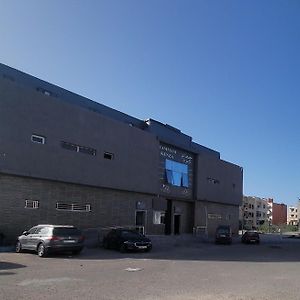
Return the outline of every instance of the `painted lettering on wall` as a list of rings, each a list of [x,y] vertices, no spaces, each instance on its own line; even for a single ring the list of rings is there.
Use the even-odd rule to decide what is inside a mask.
[[[222,219],[222,216],[219,214],[208,214],[208,219]]]

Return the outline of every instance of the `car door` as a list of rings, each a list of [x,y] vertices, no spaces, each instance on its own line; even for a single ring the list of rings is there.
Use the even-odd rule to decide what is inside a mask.
[[[41,231],[43,227],[37,227],[35,231],[30,234],[29,233],[28,240],[28,249],[32,250],[36,250],[38,241],[39,241],[39,236]]]
[[[46,226],[42,226],[44,227],[39,227],[35,233],[34,234],[32,238],[32,244],[33,250],[36,250],[38,245],[40,242],[45,240],[45,239],[49,234],[49,228]]]
[[[22,235],[20,239],[22,246],[23,249],[32,249],[31,243],[32,235],[36,232],[37,228],[38,227],[32,227],[31,229],[27,231],[27,233]]]

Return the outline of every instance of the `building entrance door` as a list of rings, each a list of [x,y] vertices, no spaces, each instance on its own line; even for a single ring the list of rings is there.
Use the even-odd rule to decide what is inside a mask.
[[[172,230],[171,231],[172,227],[172,224],[171,226],[172,220],[172,201],[170,200],[168,200],[167,204],[167,208],[165,216],[165,233],[166,235],[170,235]]]
[[[145,234],[146,220],[146,211],[144,210],[137,210],[136,213],[136,218],[135,222],[136,228],[140,233]]]
[[[180,234],[180,217],[182,217],[178,214],[174,215],[174,234],[176,235]]]

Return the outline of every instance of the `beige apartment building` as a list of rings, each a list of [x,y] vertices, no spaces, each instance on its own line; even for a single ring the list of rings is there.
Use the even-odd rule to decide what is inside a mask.
[[[298,225],[299,223],[298,208],[295,206],[289,206],[288,209],[287,220],[287,224],[290,225]]]
[[[259,225],[263,225],[269,221],[268,217],[269,215],[268,200],[264,198],[255,197],[251,196],[244,196],[242,206],[240,206],[240,224],[241,222],[243,228],[248,229],[254,229],[258,227]]]

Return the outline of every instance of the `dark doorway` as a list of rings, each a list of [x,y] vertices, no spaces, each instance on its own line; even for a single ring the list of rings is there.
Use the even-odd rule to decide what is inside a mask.
[[[146,218],[146,211],[142,210],[137,210],[136,213],[136,220],[135,224],[137,228],[136,228],[140,233],[145,234]]]
[[[178,234],[176,235],[180,234],[180,217],[182,216],[178,215],[174,215],[174,234]]]
[[[170,200],[168,200],[167,204],[167,208],[165,216],[165,233],[166,235],[170,235],[171,233],[171,229],[172,217],[171,219],[172,213],[172,201]]]

